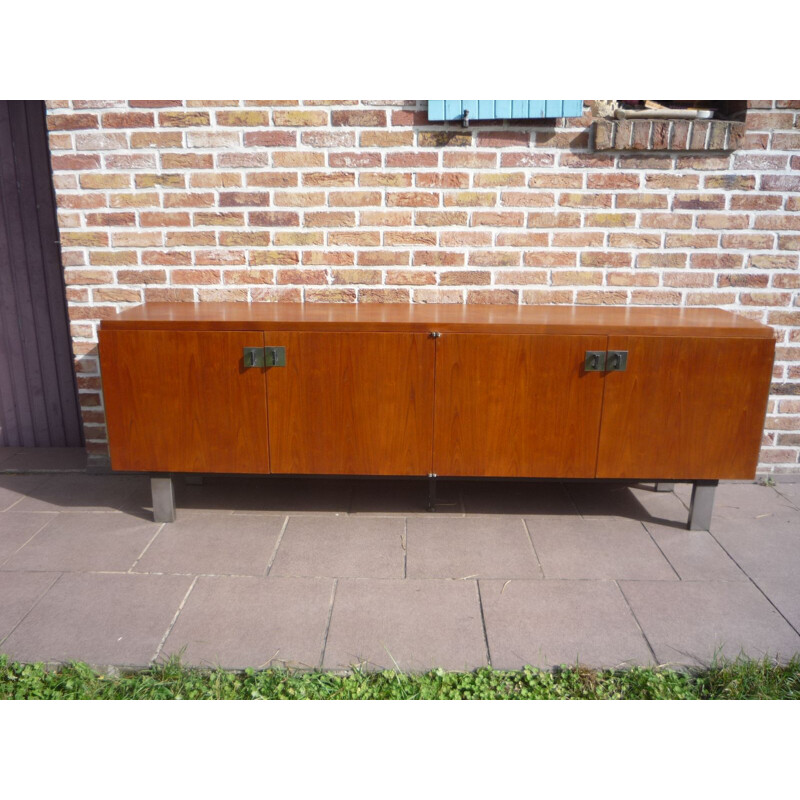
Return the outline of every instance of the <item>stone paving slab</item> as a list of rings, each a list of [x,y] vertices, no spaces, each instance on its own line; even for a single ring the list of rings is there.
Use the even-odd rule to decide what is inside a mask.
[[[37,513],[19,513],[3,515],[0,519],[0,566],[18,550],[23,546],[48,523],[54,521],[57,515],[52,513]]]
[[[440,518],[435,514],[423,518],[409,518],[407,526],[407,577],[412,578],[541,578],[541,571],[524,523],[518,516],[497,517]]]
[[[191,583],[192,578],[177,576],[115,574],[73,574],[63,574],[2,644],[2,650],[15,660],[57,662],[80,660],[96,666],[145,666],[154,658]]]
[[[248,516],[217,512],[201,515],[187,515],[170,524],[162,526],[134,568],[134,572],[223,575],[264,575],[274,551],[285,522],[282,516]]]
[[[479,581],[492,667],[503,669],[519,669],[526,665],[548,668],[555,665],[587,664],[596,667],[614,668],[653,663],[653,656],[637,623],[615,582],[591,580],[569,581],[561,580],[527,581]]]
[[[337,670],[360,666],[367,669],[400,669],[406,671],[420,671],[436,668],[471,671],[488,663],[476,581],[428,580],[369,580],[343,579],[338,582],[323,663],[324,668]]]
[[[161,525],[117,513],[75,513],[52,515],[52,520],[2,565],[0,570],[49,571],[69,572],[114,571],[120,572],[129,570],[159,529]],[[12,517],[17,515],[8,512]]]
[[[733,659],[743,655],[759,659],[765,656],[779,657],[783,660],[800,651],[800,637],[752,582],[726,581],[681,582],[623,581],[620,585],[660,664],[671,664],[709,666],[717,656]]]
[[[404,577],[405,551],[405,520],[385,517],[335,517],[291,516],[287,525],[269,574],[276,576],[392,578]]]
[[[200,666],[238,669],[277,666],[315,669],[320,665],[329,616],[334,584],[333,579],[297,578],[200,577],[193,588],[162,650],[162,657],[181,653],[183,663]]]
[[[63,513],[105,512],[118,510],[135,489],[142,484],[142,479],[137,476],[92,475],[84,473],[66,473],[55,475],[49,475],[33,488],[27,491],[25,496],[10,509],[15,512],[48,511],[56,511]]]
[[[3,641],[23,619],[59,577],[60,573],[30,572],[16,572],[14,573],[0,573],[0,653],[7,652]]]
[[[11,509],[17,504],[25,500],[36,491],[38,487],[50,480],[48,476],[39,474],[33,475],[11,475],[1,474],[0,479],[0,512]],[[57,509],[50,509],[57,512]]]
[[[634,520],[618,519],[576,519],[540,520],[530,518],[526,519],[545,578],[564,579],[629,579],[678,580],[677,574],[651,538],[643,524]]]

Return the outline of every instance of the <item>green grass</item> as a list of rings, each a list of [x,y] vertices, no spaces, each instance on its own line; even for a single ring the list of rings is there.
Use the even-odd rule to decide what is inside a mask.
[[[468,674],[435,670],[421,675],[386,671],[380,673],[356,671],[346,676],[323,672],[295,672],[275,669],[239,672],[185,668],[177,660],[146,670],[111,675],[98,673],[85,664],[73,663],[53,670],[41,664],[18,664],[0,655],[0,699],[800,699],[800,657],[783,666],[766,661],[739,660],[716,665],[704,671],[692,673],[659,668],[633,668],[623,671],[598,671],[576,666],[550,672],[527,668],[521,671],[502,671],[485,668]]]

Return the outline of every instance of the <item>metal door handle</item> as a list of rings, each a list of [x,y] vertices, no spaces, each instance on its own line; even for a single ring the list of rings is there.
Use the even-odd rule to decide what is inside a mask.
[[[587,372],[594,371],[602,371],[605,369],[606,357],[606,351],[587,351],[585,354],[584,370]]]
[[[628,351],[608,351],[607,367],[607,371],[625,371],[627,366]]]

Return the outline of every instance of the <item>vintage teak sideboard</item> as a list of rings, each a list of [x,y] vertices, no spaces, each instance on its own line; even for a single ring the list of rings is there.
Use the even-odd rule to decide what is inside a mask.
[[[774,358],[773,330],[744,317],[715,309],[603,307],[235,303],[144,304],[102,321],[98,339],[112,469],[151,472],[155,519],[170,522],[175,516],[173,477],[175,473],[426,476],[433,492],[436,476],[654,480],[663,488],[680,481],[694,483],[688,527],[709,528],[715,487],[720,479],[753,479],[756,471]]]

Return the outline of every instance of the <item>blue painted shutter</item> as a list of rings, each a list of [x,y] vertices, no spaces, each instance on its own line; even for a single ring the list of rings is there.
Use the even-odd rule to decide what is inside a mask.
[[[583,100],[428,100],[428,120],[433,121],[454,121],[462,119],[464,110],[469,110],[469,119],[528,119],[562,117],[580,117],[583,112]]]

